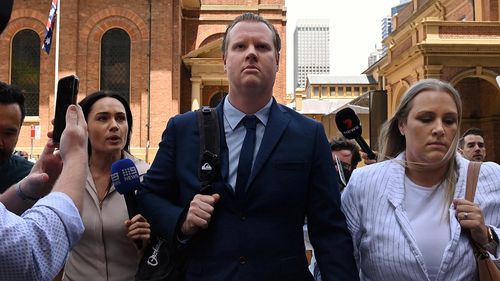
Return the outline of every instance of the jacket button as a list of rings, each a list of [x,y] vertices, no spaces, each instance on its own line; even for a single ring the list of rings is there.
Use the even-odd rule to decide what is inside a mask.
[[[240,256],[239,258],[239,262],[242,266],[243,265],[246,263],[246,257],[242,256]]]

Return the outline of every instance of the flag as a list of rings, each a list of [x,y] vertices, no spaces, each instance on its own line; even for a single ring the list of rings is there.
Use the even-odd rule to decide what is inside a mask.
[[[55,22],[56,14],[57,12],[58,0],[52,0],[51,8],[49,14],[46,26],[46,34],[43,43],[42,50],[43,50],[48,54],[50,53],[51,43],[52,45],[53,30]]]

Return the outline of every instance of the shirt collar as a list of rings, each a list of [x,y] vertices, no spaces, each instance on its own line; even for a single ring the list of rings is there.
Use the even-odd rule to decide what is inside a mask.
[[[232,130],[235,130],[238,125],[241,121],[241,120],[247,115],[236,108],[230,103],[228,98],[226,96],[223,106],[224,116]],[[269,102],[262,108],[254,114],[263,125],[266,126],[269,116],[270,109],[274,98],[270,98]]]

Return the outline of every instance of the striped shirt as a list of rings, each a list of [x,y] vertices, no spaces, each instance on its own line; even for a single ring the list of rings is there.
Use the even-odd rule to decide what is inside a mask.
[[[408,216],[404,208],[404,180],[405,174],[404,167],[400,163],[403,158],[402,154],[394,160],[385,161],[355,170],[342,196],[342,207],[347,219],[348,227],[352,235],[354,247],[354,254],[360,273],[361,280],[382,281],[414,281],[430,280],[424,260],[415,238],[415,233],[412,229]],[[435,281],[465,281],[478,280],[475,258],[467,236],[461,232],[461,228],[455,217],[455,210],[451,205],[449,211],[451,239],[446,246]],[[481,168],[475,200],[481,207],[487,225],[492,226],[497,235],[500,234],[500,166],[492,162],[484,162]],[[465,193],[467,169],[469,161],[457,155],[459,174],[454,198],[464,198]],[[497,258],[500,253],[497,248]]]

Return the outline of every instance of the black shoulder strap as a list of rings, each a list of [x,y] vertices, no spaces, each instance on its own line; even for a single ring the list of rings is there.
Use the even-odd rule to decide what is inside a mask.
[[[199,173],[198,173],[201,186],[200,194],[213,194],[212,185],[220,174],[220,131],[218,118],[216,109],[205,106],[197,110],[197,114],[200,139],[200,154]]]

